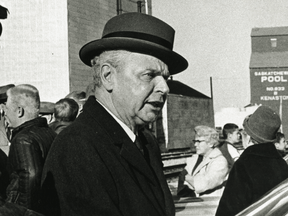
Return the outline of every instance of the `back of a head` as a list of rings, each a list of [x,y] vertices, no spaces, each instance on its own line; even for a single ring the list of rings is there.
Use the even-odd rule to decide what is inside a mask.
[[[233,133],[235,130],[239,128],[236,124],[232,123],[229,123],[225,124],[223,128],[223,133],[222,131],[223,135],[223,138],[226,139],[227,139],[228,135],[229,134]]]
[[[7,92],[8,97],[11,97],[12,102],[16,105],[14,106],[22,107],[25,111],[25,116],[29,118],[33,118],[38,117],[40,106],[40,99],[39,92],[37,88],[31,85],[27,84],[23,84],[10,88]]]
[[[59,121],[70,122],[75,120],[77,116],[79,107],[76,101],[70,98],[65,98],[60,100],[55,104],[54,113],[55,119]]]
[[[78,108],[78,112],[77,116],[82,112],[84,104],[86,103],[86,93],[83,91],[74,91],[70,93],[64,98],[70,98],[76,101],[79,107]]]
[[[219,135],[216,129],[203,125],[199,125],[201,126],[196,126],[194,130],[195,130],[196,135],[200,137],[206,137],[206,141],[210,143],[215,147],[219,145]]]
[[[244,119],[243,126],[243,127],[245,131],[251,138],[259,143],[266,143],[275,142],[276,136],[276,134],[279,129],[281,125],[281,120],[279,116],[275,111],[270,108],[266,106],[261,106],[257,108],[257,109],[253,114],[248,116]]]

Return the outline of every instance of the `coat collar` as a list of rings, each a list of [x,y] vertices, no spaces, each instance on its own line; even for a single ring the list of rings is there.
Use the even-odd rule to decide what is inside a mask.
[[[271,158],[276,158],[280,156],[275,147],[273,143],[263,143],[261,144],[255,144],[246,148],[241,155],[242,157],[246,155],[252,155],[264,157]]]
[[[95,96],[90,96],[85,104],[83,108],[83,113],[79,117],[82,115],[89,115],[89,119],[90,118],[99,123],[102,127],[107,133],[111,139],[112,143],[119,148],[119,152],[122,158],[126,160],[128,163],[145,176],[148,180],[154,184],[156,184],[154,176],[150,167],[145,159],[142,154],[131,140],[127,134],[115,119],[106,111],[104,107],[97,102]],[[146,137],[140,130],[138,134],[142,134],[144,138],[142,141],[146,147],[149,155],[151,154],[149,141],[148,143]],[[153,156],[149,158],[153,161]]]
[[[221,151],[217,148],[214,148],[210,153],[210,154],[205,157],[203,157],[203,160],[198,166],[195,170],[193,174],[194,175],[195,175],[205,166],[213,160],[218,157],[222,155]]]
[[[12,138],[23,129],[26,128],[34,126],[44,127],[48,127],[47,120],[45,118],[41,117],[38,117],[36,118],[25,122],[19,126],[13,129],[12,134]]]

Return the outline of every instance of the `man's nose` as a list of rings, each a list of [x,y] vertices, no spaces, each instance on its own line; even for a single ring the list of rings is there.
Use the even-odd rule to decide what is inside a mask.
[[[156,92],[161,92],[163,96],[164,95],[167,95],[169,92],[170,91],[166,81],[164,78],[165,77],[160,76],[158,77],[157,78],[157,83],[155,88]]]

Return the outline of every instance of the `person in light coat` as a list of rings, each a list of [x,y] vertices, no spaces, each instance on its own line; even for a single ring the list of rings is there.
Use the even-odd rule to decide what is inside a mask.
[[[194,192],[196,196],[210,195],[216,196],[216,195],[220,196],[223,191],[223,187],[229,170],[227,161],[218,148],[216,148],[219,143],[219,136],[216,130],[207,126],[197,126],[195,129],[195,138],[194,142],[196,150],[196,154],[186,160],[187,165],[181,174],[179,178],[178,193],[179,196],[183,195],[185,189],[187,193],[190,189],[190,197]]]

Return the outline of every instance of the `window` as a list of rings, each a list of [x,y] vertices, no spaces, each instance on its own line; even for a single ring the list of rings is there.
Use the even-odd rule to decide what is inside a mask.
[[[271,43],[271,47],[277,47],[277,38],[272,38],[270,39]]]

